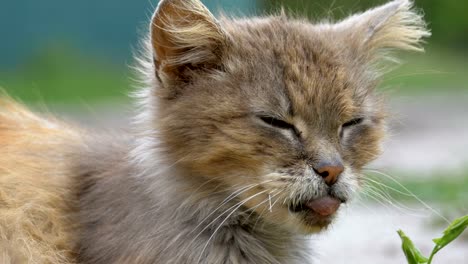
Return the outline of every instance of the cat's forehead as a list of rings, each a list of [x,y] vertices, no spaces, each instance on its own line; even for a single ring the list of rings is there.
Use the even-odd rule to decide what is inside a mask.
[[[290,55],[295,55],[299,58],[308,60],[316,57],[312,52],[322,50],[326,44],[326,38],[318,34],[320,27],[306,22],[302,22],[298,20],[293,20],[283,17],[266,17],[264,18],[257,18],[238,20],[223,20],[223,26],[226,30],[230,39],[231,45],[242,51],[252,56],[252,52],[264,55],[277,55],[277,53],[290,53]]]
[[[278,17],[277,18],[248,20],[239,22],[228,28],[234,41],[233,54],[237,63],[245,70],[250,80],[257,81],[261,80],[262,89],[271,90],[270,98],[288,104],[293,113],[316,119],[319,114],[327,113],[336,116],[341,115],[350,116],[362,102],[356,95],[356,80],[352,78],[356,75],[346,58],[342,48],[346,45],[333,37],[332,32],[304,22]]]

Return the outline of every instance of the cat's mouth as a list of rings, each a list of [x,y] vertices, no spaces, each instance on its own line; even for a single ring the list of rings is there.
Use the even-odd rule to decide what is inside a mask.
[[[334,216],[338,210],[341,205],[344,201],[334,197],[330,196],[325,196],[320,198],[304,201],[289,206],[289,211],[301,215],[307,225],[322,227],[328,226],[332,221]]]

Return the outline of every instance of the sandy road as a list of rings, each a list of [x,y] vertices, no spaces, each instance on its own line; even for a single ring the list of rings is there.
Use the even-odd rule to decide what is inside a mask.
[[[434,245],[432,239],[439,237],[445,227],[435,227],[432,223],[434,216],[430,211],[405,211],[394,208],[387,208],[382,206],[355,204],[343,212],[337,222],[325,233],[312,238],[312,247],[318,252],[317,264],[403,264],[407,263],[401,249],[401,243],[396,231],[401,228],[414,242],[424,254],[429,255]],[[437,254],[433,264],[468,264],[468,239],[464,239],[460,239],[449,245]],[[421,208],[421,205],[414,205],[415,208]]]
[[[380,168],[388,168],[402,171],[425,172],[420,175],[433,171],[444,172],[452,170],[468,169],[468,93],[455,95],[436,95],[420,97],[401,97],[392,99],[391,110],[395,114],[391,123],[390,135],[385,145],[383,156],[372,166]]]

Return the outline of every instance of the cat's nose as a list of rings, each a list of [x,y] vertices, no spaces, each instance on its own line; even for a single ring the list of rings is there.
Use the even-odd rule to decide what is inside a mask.
[[[319,166],[315,167],[314,166],[314,171],[319,175],[324,178],[326,184],[330,186],[336,183],[340,174],[344,171],[344,167],[342,163],[340,162],[336,162],[338,163],[330,164],[332,163],[327,163],[319,164]]]

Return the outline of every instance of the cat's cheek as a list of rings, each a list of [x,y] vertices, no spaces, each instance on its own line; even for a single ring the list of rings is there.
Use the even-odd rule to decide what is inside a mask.
[[[381,147],[384,136],[384,129],[380,126],[375,126],[373,127],[369,126],[367,127],[363,127],[354,131],[351,131],[348,136],[348,141],[342,143],[343,147],[343,158],[349,163],[354,170],[360,171],[366,165],[378,157],[382,151],[381,152]]]

